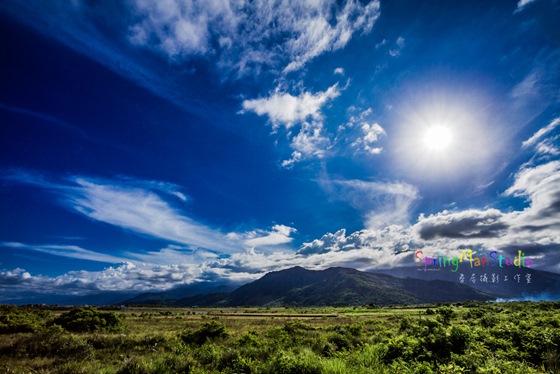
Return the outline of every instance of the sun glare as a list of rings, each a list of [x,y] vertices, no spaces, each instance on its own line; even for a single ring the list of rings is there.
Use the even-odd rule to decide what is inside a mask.
[[[441,126],[434,126],[427,129],[423,137],[423,141],[425,146],[430,150],[435,151],[443,151],[447,149],[451,145],[452,141],[452,135],[449,129],[445,127]]]

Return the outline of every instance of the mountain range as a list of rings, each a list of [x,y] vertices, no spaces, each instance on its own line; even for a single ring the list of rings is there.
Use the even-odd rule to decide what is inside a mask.
[[[255,281],[244,285],[229,293],[213,293],[186,297],[178,299],[161,300],[163,305],[184,306],[220,306],[224,307],[247,306],[292,306],[296,307],[311,306],[357,306],[369,304],[381,305],[400,304],[420,304],[442,302],[454,302],[468,300],[490,300],[496,296],[457,283],[439,280],[422,280],[410,278],[399,278],[386,274],[369,273],[348,268],[337,267],[319,271],[307,270],[301,267],[294,267],[289,269],[272,272]],[[138,297],[124,302],[124,304],[138,304]]]
[[[501,268],[471,268],[463,263],[455,273],[445,268],[426,271],[418,267],[405,267],[377,270],[373,273],[338,267],[317,271],[297,267],[268,273],[258,280],[245,284],[203,282],[180,286],[163,292],[103,292],[83,296],[63,295],[52,295],[41,293],[22,293],[15,299],[4,299],[1,303],[20,304],[101,305],[147,305],[186,306],[351,306],[371,304],[381,305],[400,304],[417,304],[443,302],[456,302],[468,300],[531,299],[560,300],[560,274],[526,268],[505,267]]]

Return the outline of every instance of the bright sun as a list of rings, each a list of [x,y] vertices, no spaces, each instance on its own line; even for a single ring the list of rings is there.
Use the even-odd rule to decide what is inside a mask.
[[[453,139],[452,135],[449,129],[445,127],[441,126],[434,126],[427,129],[423,137],[424,144],[429,150],[438,152],[446,150],[451,144]]]

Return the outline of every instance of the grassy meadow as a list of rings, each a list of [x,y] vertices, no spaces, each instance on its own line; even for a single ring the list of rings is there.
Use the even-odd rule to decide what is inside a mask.
[[[467,303],[416,307],[322,308],[169,308],[141,307],[107,311],[93,308],[77,308],[70,310],[62,308],[0,306],[0,373],[292,373],[296,374],[331,373],[560,373],[560,302],[522,303]]]

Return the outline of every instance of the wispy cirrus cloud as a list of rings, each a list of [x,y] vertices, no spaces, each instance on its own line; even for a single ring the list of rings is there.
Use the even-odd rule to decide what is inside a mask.
[[[214,1],[202,2],[179,0],[152,2],[144,0],[133,0],[129,9],[132,22],[128,28],[128,39],[133,45],[155,50],[174,60],[182,60],[198,56],[212,55],[218,58],[219,65],[235,71],[240,75],[257,71],[264,67],[278,67],[285,72],[298,70],[312,59],[326,52],[339,49],[345,46],[355,33],[368,33],[381,12],[378,0],[365,4],[352,0],[340,3],[332,0],[321,2],[291,2],[286,3],[266,0],[248,2],[230,1]],[[270,48],[271,43],[278,47]]]
[[[48,3],[33,0],[22,4],[12,0],[6,3],[6,11],[19,16],[25,15],[55,28],[57,37],[74,47],[83,49],[83,45],[93,45],[100,57],[110,57],[121,60],[124,56],[117,50],[132,46],[152,51],[173,62],[183,62],[194,59],[212,59],[216,67],[241,76],[251,73],[258,73],[265,68],[286,73],[300,69],[308,62],[321,54],[343,48],[357,34],[369,33],[380,14],[380,1],[372,1],[365,4],[357,0],[309,2],[294,1],[280,2],[270,0],[246,1],[213,1],[167,0],[162,1],[130,0],[125,7],[110,3],[94,3],[84,0],[77,0],[70,2],[55,0]],[[113,19],[111,28],[98,26],[108,14]],[[135,65],[133,73],[146,75],[142,67]],[[126,41],[128,45],[120,45],[121,41]]]
[[[99,262],[110,263],[119,263],[127,260],[123,257],[113,256],[113,255],[97,252],[85,249],[79,246],[71,245],[49,244],[39,245],[41,244],[29,244],[17,242],[5,242],[0,243],[0,247],[10,248],[16,250],[26,250],[38,252],[56,256]]]
[[[126,261],[168,264],[172,262],[189,262],[199,263],[206,259],[212,259],[221,254],[229,254],[251,248],[268,247],[280,244],[290,243],[293,239],[292,235],[297,232],[295,228],[280,224],[273,225],[271,230],[257,229],[240,233],[233,232],[225,233],[202,223],[187,215],[180,207],[189,200],[178,185],[167,182],[121,177],[113,179],[74,176],[61,179],[49,178],[37,172],[19,170],[2,175],[4,180],[31,185],[44,189],[58,196],[58,203],[65,208],[95,221],[106,223],[129,230],[140,235],[171,241],[168,247],[156,252],[125,252],[119,257],[91,251],[72,245],[58,245],[54,244],[36,245],[13,242],[2,244],[6,247],[25,249],[53,255],[111,263],[117,263]]]
[[[39,174],[22,171],[4,175],[5,179],[36,186],[50,191],[59,197],[59,203],[68,210],[81,214],[90,219],[106,223],[129,230],[136,233],[187,245],[193,248],[205,248],[227,253],[240,249],[239,244],[228,242],[226,235],[217,230],[203,224],[188,216],[170,202],[172,197],[184,203],[186,196],[173,184],[155,181],[147,181],[125,178],[110,180],[99,178],[71,177],[61,180],[49,179]]]
[[[549,154],[555,156],[560,155],[560,150],[557,145],[557,141],[560,135],[550,136],[556,129],[560,124],[560,117],[553,119],[547,126],[540,129],[528,139],[522,143],[522,148],[525,149],[532,147],[535,147],[536,153],[539,154]]]
[[[399,182],[384,182],[357,180],[333,179],[325,177],[318,181],[320,186],[325,190],[331,199],[337,201],[344,201],[363,214],[365,226],[369,228],[378,228],[394,224],[405,225],[409,222],[409,216],[411,205],[419,196],[419,192],[416,187],[407,183]]]
[[[538,0],[519,0],[516,8],[515,13],[518,12],[522,11],[526,6]]]

